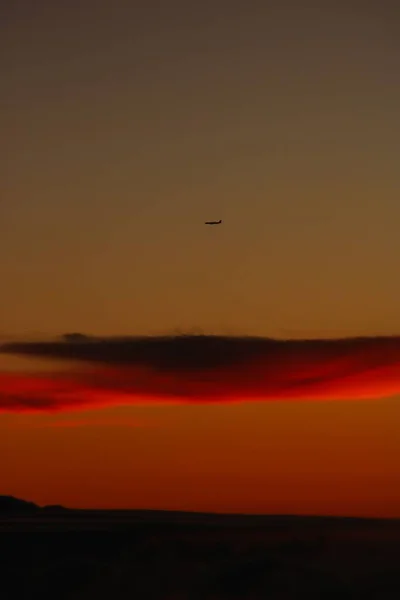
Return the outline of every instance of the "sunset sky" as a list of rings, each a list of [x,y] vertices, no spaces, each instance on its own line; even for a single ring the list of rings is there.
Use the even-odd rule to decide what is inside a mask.
[[[400,234],[400,117],[400,9],[397,1],[317,0],[171,0],[167,1],[15,0],[0,8],[0,67],[2,72],[0,198],[0,344],[9,344],[0,351],[0,494],[11,494],[43,504],[58,503],[74,507],[156,508],[240,512],[400,516],[400,337]],[[180,333],[237,336],[232,358],[202,364],[212,353],[191,347],[176,359],[169,341],[144,360],[138,336],[168,336]],[[102,359],[83,357],[70,340],[50,341],[72,331],[97,337]],[[127,361],[111,359],[106,340],[111,336],[133,336]],[[277,349],[253,352],[247,335],[292,340]],[[346,345],[301,341],[361,337]],[[224,219],[219,227],[203,226],[209,219]],[[57,343],[69,352],[59,361]]]

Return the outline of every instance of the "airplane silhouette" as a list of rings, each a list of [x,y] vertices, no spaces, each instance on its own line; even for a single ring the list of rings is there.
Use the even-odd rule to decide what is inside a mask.
[[[204,223],[207,225],[217,225],[222,223],[222,220],[218,220],[220,221],[208,221]]]

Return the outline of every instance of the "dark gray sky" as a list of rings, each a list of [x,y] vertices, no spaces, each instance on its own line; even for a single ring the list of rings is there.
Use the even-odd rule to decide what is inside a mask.
[[[400,54],[398,2],[316,1],[204,1],[136,2],[80,0],[62,3],[40,0],[14,2],[2,8],[0,44],[3,99],[0,110],[1,139],[0,272],[2,295],[0,330],[4,333],[59,332],[80,330],[95,333],[152,333],[197,327],[207,331],[277,335],[327,335],[392,333],[400,330],[400,287],[398,275],[400,198],[399,158]],[[220,228],[205,228],[202,221],[223,218]]]

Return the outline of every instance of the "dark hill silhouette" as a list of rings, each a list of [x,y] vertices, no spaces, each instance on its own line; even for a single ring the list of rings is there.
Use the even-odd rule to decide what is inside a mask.
[[[0,495],[0,517],[9,516],[38,516],[64,514],[70,510],[60,505],[49,505],[42,507],[32,502],[23,500],[12,496]]]
[[[47,505],[43,507],[42,511],[46,513],[47,514],[51,513],[52,514],[64,513],[69,511],[70,510],[63,506],[58,504],[56,505]]]
[[[0,515],[18,514],[19,515],[29,514],[30,515],[36,513],[40,511],[40,507],[34,503],[19,499],[12,496],[0,496]]]

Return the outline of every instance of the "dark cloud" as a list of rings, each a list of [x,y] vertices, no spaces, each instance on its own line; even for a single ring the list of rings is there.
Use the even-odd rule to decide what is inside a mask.
[[[155,401],[191,402],[297,399],[319,399],[374,398],[400,393],[400,337],[351,338],[334,340],[279,340],[266,338],[209,336],[98,338],[69,334],[58,341],[46,342],[14,342],[2,345],[1,351],[6,354],[48,358],[72,363],[70,370],[62,373],[54,372],[35,376],[24,374],[0,374],[0,410],[44,410]]]
[[[301,360],[305,362],[311,358],[320,362],[332,358],[345,361],[348,356],[358,354],[363,361],[377,360],[376,349],[379,345],[382,361],[385,362],[388,352],[397,352],[400,342],[399,337],[351,338],[331,340],[281,340],[257,337],[236,337],[199,335],[191,336],[95,338],[76,333],[64,335],[61,341],[27,342],[12,342],[1,346],[2,353],[63,360],[80,361],[113,365],[126,365],[145,366],[159,369],[198,370],[247,364],[257,360]]]
[[[264,355],[278,350],[280,344],[274,340],[262,338],[238,338],[218,336],[176,336],[154,337],[101,338],[88,337],[81,334],[65,334],[62,341],[46,342],[11,343],[3,345],[2,349],[4,353],[35,356],[66,360],[74,360],[115,365],[144,365],[162,369],[193,369],[216,368],[222,365],[242,364],[256,356]]]

